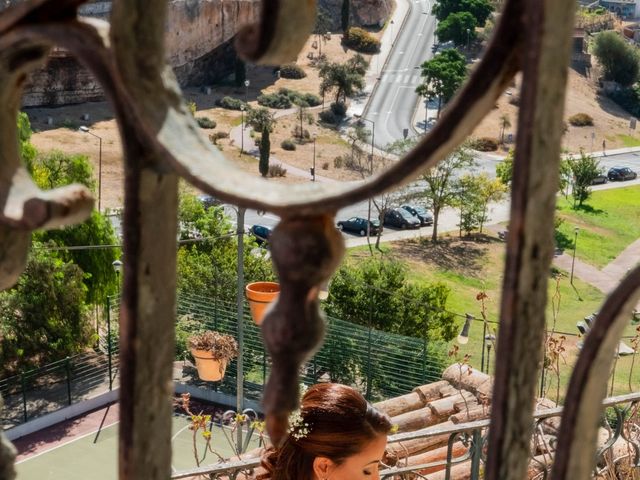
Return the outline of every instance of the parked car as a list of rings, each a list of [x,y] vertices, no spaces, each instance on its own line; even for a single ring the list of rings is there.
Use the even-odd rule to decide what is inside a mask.
[[[428,226],[433,225],[434,220],[432,214],[423,207],[418,205],[402,205],[401,209],[402,208],[418,218],[423,226]]]
[[[627,167],[612,167],[608,172],[608,179],[611,181],[618,181],[633,180],[637,178],[637,173],[633,171]]]
[[[386,225],[402,229],[411,228],[420,228],[421,222],[418,218],[403,208],[394,208],[396,209],[386,210],[384,217],[384,225]]]
[[[268,244],[272,231],[270,228],[262,225],[253,225],[249,230],[249,234],[255,237],[256,241],[258,245]]]
[[[217,206],[222,204],[222,202],[214,197],[210,195],[206,194],[202,194],[197,196],[198,199],[205,209],[206,210],[214,206]]]
[[[353,217],[349,219],[337,222],[337,227],[342,231],[346,231],[355,233],[361,236],[365,236],[367,233],[367,228],[368,220],[364,218],[358,217]],[[370,235],[378,235],[382,230],[378,221],[376,220],[369,221]]]
[[[597,176],[592,180],[591,185],[593,185],[604,184],[608,182],[608,176],[603,173]]]

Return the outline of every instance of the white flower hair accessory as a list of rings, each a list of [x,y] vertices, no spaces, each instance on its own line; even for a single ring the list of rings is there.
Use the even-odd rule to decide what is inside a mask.
[[[310,425],[305,422],[300,409],[297,409],[290,414],[288,420],[289,425],[288,430],[289,435],[297,440],[304,438],[309,434],[310,430]],[[309,388],[303,383],[300,383],[299,387],[300,393],[301,399]]]

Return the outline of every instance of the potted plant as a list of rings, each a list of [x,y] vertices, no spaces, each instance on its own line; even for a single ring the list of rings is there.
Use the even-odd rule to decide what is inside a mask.
[[[274,282],[254,282],[246,285],[246,293],[250,306],[252,318],[257,325],[261,325],[267,307],[278,297],[280,290],[279,284]]]
[[[195,360],[199,376],[202,380],[209,381],[216,381],[221,380],[224,376],[227,364],[232,359],[238,355],[238,346],[236,341],[232,336],[215,331],[206,331],[194,335],[189,338],[188,342],[191,353]]]

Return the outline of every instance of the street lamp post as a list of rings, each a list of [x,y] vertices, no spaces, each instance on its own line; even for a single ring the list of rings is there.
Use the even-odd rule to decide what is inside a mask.
[[[112,388],[113,377],[112,374],[112,345],[111,328],[110,313],[108,313],[107,318],[107,338],[108,360],[109,384],[109,389],[111,392]],[[123,262],[119,260],[112,261],[112,265],[116,274],[117,280],[118,302],[120,297],[120,273],[123,266]]]
[[[316,140],[317,136],[318,135],[314,134],[313,139],[313,163],[311,171],[312,179],[314,183],[316,179],[315,173],[316,165]]]
[[[248,79],[244,81],[245,91],[245,103],[247,103],[248,99],[248,89],[250,85],[250,79],[249,81]]]
[[[574,245],[572,262],[570,280],[570,284],[573,285],[574,268],[575,262],[576,249],[577,245],[577,240],[579,231],[579,227],[575,227],[574,230]]]
[[[466,29],[467,37],[467,43],[466,48],[467,46],[467,51],[469,50],[470,36],[470,29]]]
[[[370,176],[373,175],[373,167],[375,130],[375,122],[360,115],[354,115],[360,120],[367,121],[372,124],[371,139],[371,154],[369,163],[370,169]],[[369,197],[368,202],[368,214],[367,221],[368,219],[367,228],[367,242],[370,246],[370,237],[371,215],[371,197]],[[393,24],[393,21],[390,22]]]
[[[237,317],[238,343],[239,353],[237,363],[237,396],[236,403],[237,413],[240,414],[244,411],[244,387],[243,356],[244,330],[244,267],[243,263],[244,253],[244,244],[243,240],[244,234],[244,223],[246,208],[242,207],[237,207],[237,274]],[[237,428],[237,450],[239,455],[242,449],[242,429],[240,424]]]
[[[241,153],[241,157],[244,152],[243,153],[244,143],[244,117],[245,105],[241,105]]]
[[[80,131],[87,133],[99,139],[99,157],[98,190],[98,211],[101,212],[101,187],[102,179],[101,181],[102,161],[102,137],[99,136],[90,131],[89,127],[84,126],[80,126]]]

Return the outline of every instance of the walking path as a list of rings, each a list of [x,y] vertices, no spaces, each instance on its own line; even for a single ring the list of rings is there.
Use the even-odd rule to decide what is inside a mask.
[[[630,269],[640,264],[640,238],[626,248],[620,255],[601,270],[576,258],[573,267],[574,276],[591,285],[606,294],[610,293],[624,277]],[[572,267],[573,257],[566,252],[554,258],[554,264],[564,270],[571,271]],[[639,301],[635,309],[640,310],[640,303]]]

